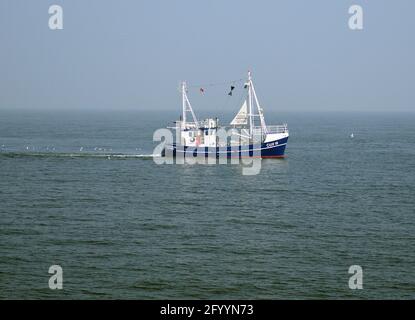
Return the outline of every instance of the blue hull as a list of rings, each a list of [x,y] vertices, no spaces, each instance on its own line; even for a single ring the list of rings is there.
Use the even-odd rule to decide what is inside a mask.
[[[288,138],[288,137],[281,139],[256,145],[245,145],[237,147],[190,147],[177,145],[175,144],[166,146],[162,153],[162,156],[171,156],[175,157],[180,155],[196,157],[204,155],[206,157],[211,156],[231,158],[238,157],[250,157],[273,158],[283,158]]]

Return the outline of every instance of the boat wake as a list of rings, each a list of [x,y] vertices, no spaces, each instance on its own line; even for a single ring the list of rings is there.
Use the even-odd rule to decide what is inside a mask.
[[[159,154],[135,154],[113,153],[97,153],[77,152],[73,153],[71,152],[0,152],[0,158],[31,158],[29,157],[38,158],[95,158],[111,160],[136,159],[141,159],[143,160],[156,158],[162,156]]]

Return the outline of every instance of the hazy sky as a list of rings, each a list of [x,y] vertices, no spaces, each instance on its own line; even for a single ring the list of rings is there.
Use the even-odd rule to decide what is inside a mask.
[[[259,1],[229,0],[144,1],[132,0],[49,0],[0,0],[0,108],[61,109],[161,109],[180,110],[180,96],[177,90],[180,80],[187,80],[189,84],[220,83],[245,77],[248,69],[252,70],[260,101],[266,110],[300,111],[329,110],[386,110],[415,111],[415,1],[411,0],[314,0]],[[204,108],[218,109],[223,107],[229,85],[208,89],[202,98],[197,88],[188,92],[197,109]],[[351,31],[348,26],[348,8],[353,4],[362,5],[364,12],[364,31]],[[64,13],[64,30],[51,31],[48,26],[48,7],[53,4],[62,5]]]

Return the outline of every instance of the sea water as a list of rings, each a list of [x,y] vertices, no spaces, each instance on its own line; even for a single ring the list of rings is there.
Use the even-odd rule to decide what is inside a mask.
[[[415,298],[415,114],[373,113],[268,113],[266,119],[269,124],[288,122],[290,133],[285,159],[263,159],[259,175],[243,176],[240,165],[156,165],[151,156],[157,143],[152,141],[154,130],[171,124],[177,115],[173,112],[107,111],[2,111],[0,115],[0,298],[45,299],[97,299],[104,298],[173,299],[196,298],[223,299],[301,299],[344,298],[348,299]],[[63,290],[51,290],[48,285],[50,265],[60,265],[63,270]],[[360,265],[363,271],[363,290],[350,290],[348,269],[352,265]],[[233,115],[219,115],[222,124]]]

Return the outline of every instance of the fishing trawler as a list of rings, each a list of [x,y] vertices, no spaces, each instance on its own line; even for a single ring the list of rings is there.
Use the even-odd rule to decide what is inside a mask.
[[[176,129],[176,143],[166,144],[161,155],[174,157],[179,156],[224,157],[228,158],[239,157],[283,158],[289,135],[287,124],[268,126],[265,121],[263,110],[259,103],[255,90],[250,72],[248,72],[248,80],[243,84],[246,91],[246,97],[239,111],[231,122],[229,126],[219,126],[218,118],[210,118],[200,121],[197,118],[187,95],[187,86],[185,81],[181,84],[182,104],[182,114],[179,120],[175,121],[175,126],[170,128]],[[224,128],[228,134],[228,139],[223,139]],[[191,115],[191,119],[187,118]]]

